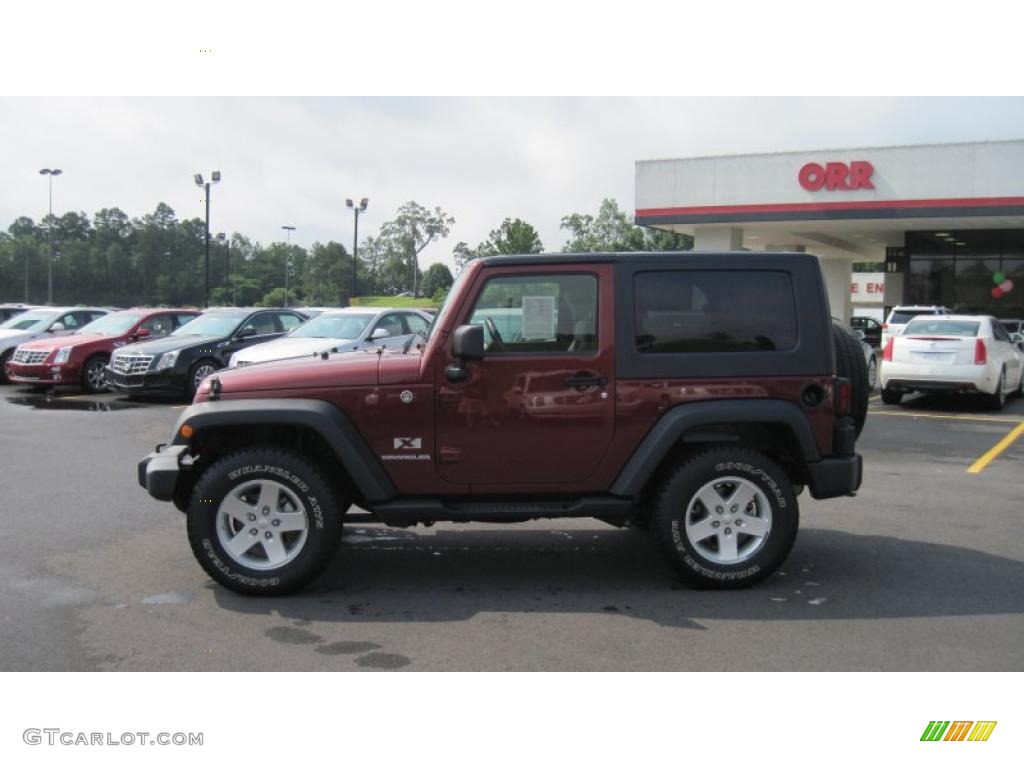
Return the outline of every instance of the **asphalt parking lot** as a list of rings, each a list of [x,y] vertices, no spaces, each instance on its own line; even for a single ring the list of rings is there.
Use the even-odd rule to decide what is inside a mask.
[[[802,528],[795,549],[779,574],[743,592],[699,592],[679,584],[646,535],[588,520],[397,529],[364,524],[347,528],[342,548],[325,575],[304,595],[273,599],[243,598],[214,585],[194,561],[185,537],[185,518],[168,505],[153,501],[135,482],[135,464],[155,443],[165,441],[182,405],[133,403],[112,395],[44,394],[2,385],[0,407],[4,534],[0,541],[0,670],[1019,670],[1024,668],[1024,543],[1023,436],[1024,400],[1013,400],[998,414],[970,401],[912,398],[900,406],[882,406],[875,396],[859,449],[865,456],[865,482],[858,496],[825,503],[801,496]]]

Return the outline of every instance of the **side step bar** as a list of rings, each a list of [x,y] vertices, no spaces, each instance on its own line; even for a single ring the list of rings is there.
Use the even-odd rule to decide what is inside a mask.
[[[393,526],[401,526],[440,521],[457,522],[523,522],[535,519],[576,518],[589,517],[612,520],[628,520],[633,512],[633,501],[614,497],[595,496],[566,500],[532,502],[506,501],[445,501],[437,499],[407,499],[375,505],[371,511],[380,521]]]

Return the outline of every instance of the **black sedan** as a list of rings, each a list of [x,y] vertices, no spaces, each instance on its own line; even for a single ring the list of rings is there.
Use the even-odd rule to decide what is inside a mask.
[[[874,348],[878,348],[881,343],[882,326],[877,320],[867,317],[852,317],[850,324],[852,328],[863,332],[865,337],[864,341]]]
[[[130,395],[156,394],[194,397],[196,390],[204,378],[219,369],[226,367],[232,354],[249,346],[273,340],[292,330],[307,319],[305,314],[296,310],[263,308],[222,308],[209,310],[162,339],[128,345],[116,351],[107,369],[108,384],[113,390]]]

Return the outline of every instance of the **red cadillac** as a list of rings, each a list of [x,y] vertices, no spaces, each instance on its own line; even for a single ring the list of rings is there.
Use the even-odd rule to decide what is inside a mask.
[[[108,314],[86,325],[75,333],[61,337],[40,339],[19,345],[7,366],[9,381],[41,386],[80,385],[86,392],[95,393],[106,389],[105,368],[114,349],[139,341],[165,336],[200,314],[199,310],[156,308],[136,308]]]

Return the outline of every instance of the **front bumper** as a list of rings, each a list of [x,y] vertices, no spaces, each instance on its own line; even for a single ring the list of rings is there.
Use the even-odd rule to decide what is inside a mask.
[[[73,385],[79,383],[80,367],[77,363],[46,364],[48,363],[31,364],[8,362],[7,367],[7,376],[13,382],[26,384],[51,386],[60,385]]]
[[[183,469],[182,461],[188,450],[188,445],[159,445],[156,450],[143,458],[137,466],[138,482],[154,498],[161,501],[173,501],[179,475]]]
[[[106,369],[108,385],[111,389],[122,394],[172,394],[179,395],[187,392],[187,375],[170,369],[128,375],[115,373],[109,364]]]

